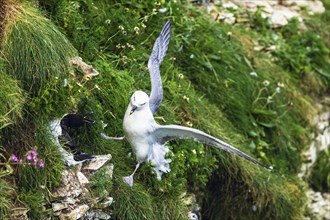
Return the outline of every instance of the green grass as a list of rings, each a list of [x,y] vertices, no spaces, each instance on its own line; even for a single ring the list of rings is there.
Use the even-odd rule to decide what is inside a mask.
[[[0,195],[1,193],[0,202],[0,219],[2,219],[2,216],[8,216],[11,212],[11,210],[13,206],[13,200],[14,190],[15,190],[9,182],[4,179],[3,178],[3,174],[1,170],[0,173]]]
[[[9,125],[17,122],[22,118],[23,112],[23,106],[25,102],[25,94],[21,88],[19,87],[18,82],[11,77],[4,73],[2,66],[2,62],[0,60],[0,82],[1,86],[0,95],[0,104],[1,102],[0,111],[0,130],[5,127]]]
[[[26,100],[21,121],[13,120],[14,124],[1,130],[1,144],[14,153],[18,153],[37,145],[41,153],[40,157],[45,158],[45,170],[25,166],[20,168],[17,174],[20,200],[30,208],[29,216],[35,218],[49,216],[41,207],[42,202],[49,203],[51,196],[38,186],[43,185],[50,191],[57,186],[63,166],[58,153],[47,131],[47,123],[55,117],[60,117],[67,112],[94,112],[93,118],[99,122],[94,125],[77,128],[74,132],[74,141],[83,152],[94,154],[112,154],[114,167],[114,177],[110,181],[102,169],[92,178],[90,187],[94,197],[106,197],[108,192],[115,200],[113,207],[115,216],[120,219],[187,219],[188,206],[182,203],[182,194],[188,191],[196,194],[199,203],[202,207],[203,218],[214,219],[218,217],[240,219],[243,215],[247,219],[300,219],[304,211],[304,183],[294,177],[299,169],[301,161],[300,154],[308,144],[309,122],[314,112],[306,86],[310,82],[319,89],[312,89],[315,94],[320,94],[327,89],[326,76],[316,73],[316,69],[325,69],[324,57],[328,54],[322,40],[310,32],[304,45],[315,42],[312,53],[295,46],[304,40],[303,33],[289,33],[284,28],[275,33],[281,34],[282,49],[273,54],[251,51],[253,38],[259,40],[261,44],[272,44],[271,31],[266,26],[260,30],[247,30],[243,27],[229,26],[211,21],[204,13],[191,5],[171,2],[158,5],[151,2],[130,1],[110,3],[103,1],[77,0],[46,1],[40,0],[40,5],[47,10],[56,27],[37,10],[25,5],[15,19],[10,21],[3,46],[4,65],[3,72],[19,81],[12,80],[14,85],[19,85],[26,90],[31,98]],[[122,182],[122,177],[132,173],[136,162],[134,156],[127,156],[131,151],[128,142],[116,142],[102,139],[99,133],[104,132],[110,136],[123,136],[122,121],[131,94],[138,88],[150,92],[150,80],[146,65],[154,41],[166,19],[172,19],[172,29],[169,50],[161,67],[164,91],[164,99],[155,119],[161,124],[178,124],[195,127],[213,135],[258,158],[261,162],[274,167],[275,171],[271,172],[229,154],[192,141],[174,141],[169,144],[170,151],[168,157],[172,160],[170,173],[164,175],[161,181],[157,181],[150,164],[143,164],[135,176],[135,184],[132,189]],[[67,60],[77,53],[70,43],[76,48],[82,58],[99,71],[100,75],[88,80],[82,79],[80,70],[71,67]],[[304,59],[293,59],[299,53],[308,58],[322,57],[319,63],[303,63]],[[163,7],[169,8],[166,13],[154,12]],[[283,83],[280,93],[275,93],[279,83]],[[69,41],[58,31],[57,27],[64,31]],[[63,87],[63,78],[68,79],[68,85]],[[0,108],[4,115],[10,108]],[[24,62],[18,62],[25,56],[30,57]],[[257,78],[249,74],[254,71],[258,73]],[[227,32],[232,32],[234,37],[228,38]],[[6,90],[1,88],[0,93],[8,94]],[[103,130],[101,121],[108,124]],[[269,86],[264,85],[265,80],[269,80]],[[134,30],[135,26],[139,28],[139,34]]]
[[[25,5],[23,10],[19,10],[13,18],[7,21],[5,37],[2,42],[2,57],[4,60],[4,68],[5,72],[21,82],[23,88],[36,96],[40,90],[45,87],[48,82],[56,77],[62,80],[69,75],[70,67],[69,59],[76,55],[76,51],[60,31],[46,18],[36,9],[30,6]]]
[[[318,153],[318,157],[313,165],[311,172],[308,178],[308,182],[311,187],[316,191],[323,192],[329,192],[330,188],[330,165],[329,160],[330,146],[326,149]]]

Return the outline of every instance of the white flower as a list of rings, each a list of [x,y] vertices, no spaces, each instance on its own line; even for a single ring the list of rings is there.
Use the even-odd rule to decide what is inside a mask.
[[[252,72],[251,71],[250,76],[254,76],[257,77],[258,76],[256,72]]]
[[[276,87],[275,91],[277,92],[275,93],[280,93],[281,89],[280,87]]]
[[[189,101],[189,96],[188,98],[185,94],[183,97],[184,101],[185,99],[188,103]]]
[[[263,80],[263,85],[266,86],[267,86],[271,83],[267,80],[265,80],[264,82]]]
[[[186,121],[186,125],[189,127],[192,127],[194,125],[189,121],[187,123]]]
[[[162,13],[163,13],[167,12],[167,8],[160,8],[158,11]]]
[[[134,32],[138,35],[139,33],[139,29],[140,31],[139,27],[135,26],[134,28]]]
[[[279,83],[281,82],[277,83],[278,87],[284,88],[282,87],[284,87],[284,83]]]
[[[181,79],[185,78],[184,77],[184,76],[181,72],[179,75],[178,73],[178,78]]]
[[[268,96],[267,99],[267,103],[271,103],[273,98],[272,96]]]
[[[262,12],[261,15],[262,18],[265,19],[270,16],[268,16],[268,15]]]
[[[190,59],[192,59],[196,56],[193,54],[192,54],[190,55]]]
[[[68,80],[66,79],[64,79],[64,83],[63,87],[67,87],[68,83]]]
[[[123,26],[121,25],[119,25],[118,28],[122,31],[124,31],[125,30]]]
[[[110,18],[109,20],[108,18],[105,22],[105,24],[109,25],[111,22]]]

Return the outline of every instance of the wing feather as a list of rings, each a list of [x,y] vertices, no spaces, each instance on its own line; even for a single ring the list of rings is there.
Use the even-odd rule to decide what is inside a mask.
[[[161,144],[164,144],[169,141],[175,139],[192,139],[196,141],[216,147],[220,149],[239,156],[244,158],[252,162],[268,169],[272,169],[264,165],[255,159],[251,157],[243,152],[228,144],[214,137],[199,130],[191,128],[175,125],[166,125],[157,127],[154,134],[157,142]]]
[[[170,34],[171,26],[170,20],[168,20],[165,24],[159,36],[156,40],[151,54],[148,63],[148,67],[151,80],[151,92],[149,101],[149,105],[151,110],[153,114],[155,114],[159,107],[161,103],[163,95],[162,82],[160,74],[160,65],[163,60],[165,56],[167,51],[170,38]]]

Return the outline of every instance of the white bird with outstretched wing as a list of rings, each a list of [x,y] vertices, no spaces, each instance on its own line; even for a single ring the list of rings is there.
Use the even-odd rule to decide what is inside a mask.
[[[169,44],[171,25],[168,20],[155,43],[149,60],[148,65],[151,81],[151,93],[150,98],[144,91],[136,91],[131,97],[130,102],[126,111],[124,118],[123,126],[125,134],[125,138],[130,144],[138,162],[134,171],[130,176],[124,177],[124,181],[133,186],[133,177],[136,171],[142,162],[149,161],[153,164],[158,179],[161,179],[162,174],[170,171],[170,165],[171,160],[165,158],[166,154],[169,150],[165,143],[174,139],[192,139],[199,142],[213,146],[244,158],[254,163],[270,169],[258,161],[232,146],[218,139],[199,130],[182,126],[174,125],[160,125],[156,123],[153,116],[159,107],[161,103],[163,95],[162,82],[159,67],[164,58]],[[105,135],[103,133],[103,137],[110,138]]]

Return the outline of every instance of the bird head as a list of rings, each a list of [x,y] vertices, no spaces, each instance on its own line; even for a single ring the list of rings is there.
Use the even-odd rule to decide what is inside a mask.
[[[145,108],[149,108],[149,98],[147,94],[145,92],[141,91],[136,91],[131,97],[130,104],[131,108],[130,115],[134,113],[135,111],[139,111]]]

